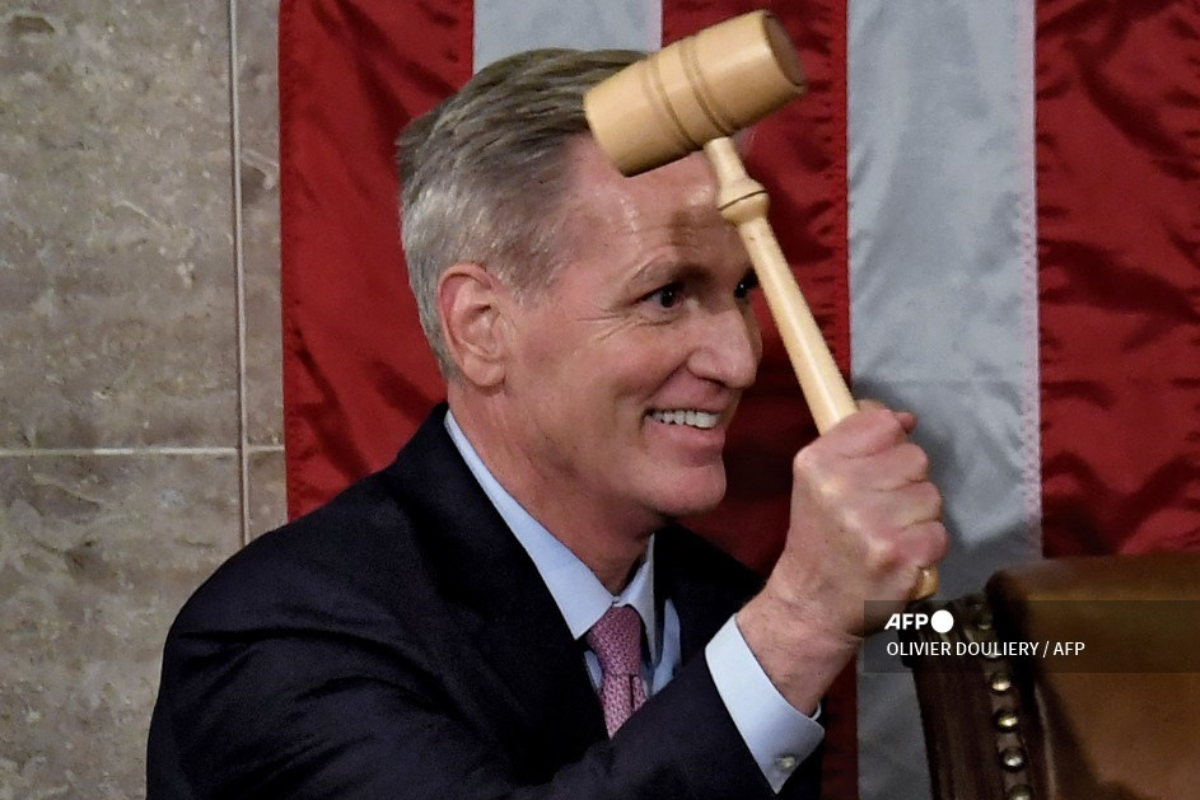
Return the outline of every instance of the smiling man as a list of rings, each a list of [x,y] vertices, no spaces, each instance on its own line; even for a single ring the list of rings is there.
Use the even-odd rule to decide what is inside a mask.
[[[864,619],[864,600],[904,602],[922,567],[940,560],[947,543],[925,456],[908,438],[912,416],[879,408],[858,412],[796,456],[791,521],[784,552],[766,583],[674,522],[717,505],[725,491],[722,446],[741,393],[753,382],[762,347],[749,300],[755,280],[736,233],[718,214],[709,165],[697,154],[631,179],[620,176],[591,140],[582,111],[583,92],[636,58],[637,53],[554,51],[516,55],[481,72],[463,90],[414,124],[401,140],[405,251],[425,330],[447,380],[448,396],[388,469],[353,486],[323,509],[256,540],[197,591],[171,630],[149,746],[148,796],[162,798],[731,798],[818,798],[819,699],[879,619]]]

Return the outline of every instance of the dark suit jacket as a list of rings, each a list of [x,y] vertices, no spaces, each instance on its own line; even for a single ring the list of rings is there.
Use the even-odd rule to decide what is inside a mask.
[[[718,697],[701,650],[724,621],[757,587],[756,576],[682,528],[662,531],[656,543],[656,590],[674,601],[681,621],[682,668],[676,678],[644,706],[609,742],[581,652],[533,565],[481,490],[444,430],[442,407],[423,426],[390,467],[356,484],[323,508],[255,541],[225,564],[185,605],[169,634],[148,746],[148,800],[491,798],[749,799],[774,797]],[[816,756],[790,779],[783,796],[816,798]]]

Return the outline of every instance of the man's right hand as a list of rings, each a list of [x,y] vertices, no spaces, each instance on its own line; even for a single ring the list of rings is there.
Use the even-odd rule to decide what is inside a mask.
[[[948,536],[941,522],[942,498],[929,479],[929,457],[907,436],[916,423],[913,415],[872,405],[848,417],[805,448],[794,458],[790,526],[783,551],[762,592],[736,615],[738,627],[769,678],[792,705],[810,715],[834,678],[854,655],[864,636],[882,627],[888,615],[903,608],[923,568],[937,563],[946,553]]]

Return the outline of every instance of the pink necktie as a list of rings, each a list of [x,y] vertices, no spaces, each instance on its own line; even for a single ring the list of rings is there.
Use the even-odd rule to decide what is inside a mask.
[[[646,699],[646,691],[642,675],[642,660],[641,653],[642,627],[640,617],[634,608],[627,606],[610,608],[586,635],[587,642],[600,661],[602,672],[602,681],[599,693],[610,738]]]

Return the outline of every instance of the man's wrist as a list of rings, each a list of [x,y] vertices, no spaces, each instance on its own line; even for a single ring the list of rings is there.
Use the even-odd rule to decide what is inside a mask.
[[[804,608],[779,600],[768,589],[759,594],[736,615],[736,623],[748,647],[771,682],[783,697],[796,709],[809,716],[815,713],[819,703],[833,681],[855,655],[861,643],[861,638],[832,628],[821,620],[814,620]]]

